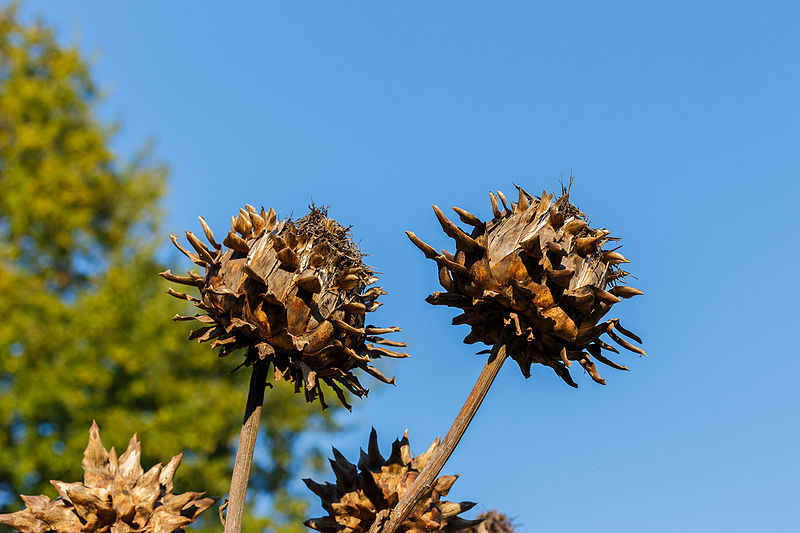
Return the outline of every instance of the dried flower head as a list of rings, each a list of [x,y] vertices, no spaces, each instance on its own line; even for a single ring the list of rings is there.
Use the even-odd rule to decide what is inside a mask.
[[[386,516],[408,490],[427,462],[431,459],[439,444],[439,439],[433,442],[427,451],[416,457],[411,456],[407,433],[399,440],[394,441],[389,459],[383,459],[379,450],[375,429],[371,431],[367,453],[362,452],[357,466],[351,463],[337,450],[333,448],[334,458],[330,462],[336,478],[336,483],[319,484],[309,479],[303,481],[320,499],[328,516],[311,519],[305,522],[308,527],[326,533],[367,533],[374,522]],[[434,481],[432,490],[416,506],[401,526],[400,531],[413,532],[455,531],[477,524],[481,520],[466,520],[456,516],[476,505],[471,502],[443,502],[458,475],[440,476]]]
[[[518,203],[508,202],[502,192],[490,195],[494,218],[487,222],[460,208],[453,208],[463,222],[473,227],[470,235],[452,222],[434,204],[433,209],[445,233],[456,241],[456,253],[438,252],[411,232],[406,233],[426,257],[438,263],[440,283],[446,292],[435,292],[427,298],[428,303],[461,308],[464,313],[453,319],[453,324],[469,324],[472,332],[463,340],[469,344],[480,342],[496,347],[502,344],[519,365],[524,375],[529,378],[531,365],[537,363],[549,366],[567,383],[576,387],[568,369],[576,360],[597,383],[605,384],[594,364],[593,359],[617,369],[628,369],[603,355],[602,349],[618,353],[617,349],[600,338],[604,333],[625,349],[644,355],[644,351],[619,336],[617,332],[641,344],[640,338],[620,325],[618,319],[600,321],[621,298],[630,298],[643,292],[623,283],[627,273],[618,266],[629,261],[614,248],[604,249],[606,245],[618,241],[608,230],[591,228],[585,215],[570,202],[568,188],[562,188],[562,195],[557,199],[545,192],[537,199],[519,187]]]
[[[102,533],[182,533],[184,528],[215,502],[213,498],[203,498],[204,493],[192,492],[172,494],[173,478],[181,460],[182,454],[174,456],[165,467],[159,463],[145,473],[140,464],[141,448],[135,434],[131,439],[127,450],[118,458],[114,447],[108,451],[103,447],[97,425],[93,422],[88,445],[83,456],[84,482],[67,483],[51,480],[60,497],[52,501],[46,495],[30,496],[21,495],[27,507],[15,513],[0,515],[0,523],[11,527],[23,533]]]
[[[380,307],[377,297],[387,293],[380,287],[367,288],[378,280],[374,271],[363,263],[363,255],[350,238],[349,229],[328,217],[325,209],[311,206],[309,213],[299,220],[277,220],[274,210],[257,212],[249,205],[232,218],[231,230],[220,245],[201,216],[200,220],[211,249],[188,230],[186,236],[196,253],[185,250],[171,234],[173,244],[196,264],[205,268],[205,275],[175,276],[169,270],[160,274],[168,280],[197,287],[200,292],[200,299],[169,289],[169,294],[189,301],[205,312],[196,316],[175,316],[174,320],[196,320],[208,325],[191,333],[190,338],[201,342],[210,341],[211,348],[220,348],[220,357],[245,347],[245,365],[260,359],[273,364],[275,378],[292,381],[297,391],[302,387],[309,403],[318,398],[325,408],[321,381],[331,387],[342,404],[349,408],[340,385],[360,398],[368,392],[351,372],[357,367],[385,383],[394,383],[371,364],[373,359],[382,357],[407,358],[407,353],[395,352],[381,346],[404,347],[404,343],[384,339],[378,335],[400,331],[397,327],[382,328],[364,324],[366,314]]]

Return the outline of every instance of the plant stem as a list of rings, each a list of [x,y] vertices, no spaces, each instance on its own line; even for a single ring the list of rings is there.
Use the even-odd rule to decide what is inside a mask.
[[[263,360],[259,360],[253,365],[245,413],[242,427],[232,476],[226,515],[224,533],[240,533],[241,529],[245,505],[245,500],[262,408],[268,367],[268,363]]]
[[[436,452],[420,473],[410,488],[402,497],[389,516],[387,521],[382,526],[378,521],[370,528],[370,533],[394,533],[403,522],[418,502],[430,492],[434,481],[457,446],[481,404],[507,357],[507,351],[504,343],[500,342],[495,348],[489,360],[484,367],[468,397]]]

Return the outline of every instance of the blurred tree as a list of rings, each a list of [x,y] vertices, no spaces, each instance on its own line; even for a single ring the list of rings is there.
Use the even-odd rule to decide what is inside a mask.
[[[186,452],[176,482],[178,490],[206,490],[212,497],[227,494],[232,452],[246,396],[248,373],[225,374],[237,361],[219,362],[210,350],[186,342],[186,332],[168,320],[173,314],[184,311],[182,303],[163,294],[167,284],[155,274],[161,269],[155,258],[159,219],[158,202],[164,190],[165,168],[152,164],[144,151],[124,165],[109,146],[115,129],[101,123],[92,112],[99,97],[88,68],[76,48],[61,46],[41,21],[21,24],[16,3],[0,9],[0,318],[0,513],[21,508],[16,493],[56,495],[48,479],[79,480],[81,455],[92,418],[101,426],[105,444],[123,448],[134,431],[147,444],[143,464],[147,467],[182,450]],[[317,432],[331,429],[331,421],[278,385],[267,395],[254,474],[254,494],[263,496],[270,518],[248,519],[246,532],[269,527],[288,532],[302,530],[306,501],[292,496],[288,483],[299,464],[317,457],[315,450],[298,451],[298,437],[312,426]],[[215,511],[209,511],[203,522],[191,530],[220,530]]]

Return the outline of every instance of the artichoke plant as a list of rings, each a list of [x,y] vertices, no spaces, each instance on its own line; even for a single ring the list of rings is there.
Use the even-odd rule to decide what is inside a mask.
[[[331,388],[341,404],[350,409],[345,390],[360,398],[368,393],[354,373],[357,368],[385,383],[394,384],[373,365],[373,360],[383,357],[405,358],[409,355],[385,347],[405,347],[404,343],[387,339],[381,335],[401,331],[396,327],[377,327],[366,322],[366,315],[380,307],[379,296],[387,293],[382,288],[373,286],[378,280],[374,271],[363,262],[363,254],[351,239],[349,229],[327,216],[327,210],[312,205],[308,214],[298,220],[286,219],[279,221],[274,209],[258,211],[248,204],[231,221],[231,228],[220,245],[202,216],[200,221],[209,246],[188,230],[186,237],[194,252],[180,245],[176,236],[170,235],[173,244],[194,263],[206,269],[203,275],[191,272],[186,276],[174,275],[168,270],[160,274],[168,280],[198,288],[200,298],[170,289],[169,294],[192,303],[203,312],[193,316],[175,316],[174,320],[195,320],[204,325],[190,334],[190,338],[219,349],[220,357],[242,349],[245,358],[241,365],[252,366],[253,370],[224,521],[226,533],[241,532],[246,493],[269,366],[273,368],[275,379],[293,382],[296,392],[303,391],[307,402],[319,401],[326,408],[322,383]]]
[[[44,495],[30,496],[21,495],[27,507],[15,513],[0,515],[0,523],[25,533],[180,533],[216,500],[204,497],[204,492],[189,492],[173,495],[173,478],[181,460],[182,454],[176,455],[164,466],[159,463],[145,473],[140,464],[141,447],[136,435],[132,437],[126,451],[118,457],[113,447],[107,451],[101,441],[97,424],[93,423],[88,444],[81,464],[84,471],[84,481],[72,483],[50,481],[60,496],[54,500]]]
[[[446,292],[435,292],[426,298],[429,303],[460,308],[464,312],[452,320],[454,324],[467,324],[472,328],[464,343],[504,344],[527,378],[534,363],[550,366],[569,386],[578,387],[568,370],[577,361],[596,382],[606,384],[595,367],[594,360],[623,371],[628,369],[606,356],[603,351],[620,352],[602,338],[606,334],[615,344],[644,356],[644,351],[621,336],[642,343],[638,336],[621,325],[618,319],[603,320],[614,304],[643,292],[626,284],[628,273],[619,266],[629,262],[618,250],[618,237],[613,237],[608,230],[592,228],[585,214],[572,204],[566,188],[558,198],[544,192],[537,198],[518,187],[518,202],[509,202],[502,192],[490,193],[493,218],[485,222],[462,208],[453,208],[463,222],[473,229],[468,233],[451,221],[434,205],[434,212],[445,233],[455,240],[456,253],[438,252],[411,232],[407,233],[412,242],[430,259],[437,263],[440,283]]]
[[[373,525],[390,511],[407,491],[439,446],[439,439],[433,442],[427,451],[413,458],[411,454],[407,433],[399,440],[394,441],[390,456],[385,459],[380,452],[374,428],[370,435],[367,452],[362,451],[357,465],[352,464],[337,450],[333,448],[334,458],[330,462],[336,479],[334,483],[319,484],[309,479],[304,480],[309,489],[319,497],[328,515],[306,521],[307,526],[323,533],[367,533]],[[442,500],[448,493],[458,476],[451,475],[440,477],[433,482],[431,490],[420,500],[401,526],[402,532],[416,532],[456,531],[473,526],[481,520],[465,520],[457,515],[475,506],[472,502],[450,502]]]
[[[182,247],[174,235],[170,236],[175,246],[193,262],[206,270],[204,274],[174,275],[168,270],[161,274],[166,280],[199,288],[200,298],[170,289],[169,294],[191,302],[203,312],[194,316],[175,316],[174,320],[195,320],[204,325],[191,333],[190,338],[219,349],[219,356],[225,356],[243,347],[246,366],[260,360],[273,364],[275,378],[291,381],[297,391],[302,389],[308,402],[318,399],[326,407],[321,383],[328,384],[342,404],[349,408],[342,387],[360,398],[368,392],[352,372],[359,369],[385,383],[394,383],[373,366],[372,360],[383,357],[401,358],[409,356],[385,347],[405,347],[404,343],[382,338],[383,334],[401,331],[396,327],[383,328],[366,323],[366,315],[379,307],[378,297],[386,293],[381,287],[371,287],[378,280],[374,271],[363,262],[363,254],[353,242],[348,228],[327,217],[327,209],[311,206],[309,213],[298,220],[278,220],[274,210],[257,210],[248,204],[232,220],[230,229],[220,245],[202,216],[200,220],[210,247],[188,230],[185,235],[194,252]]]
[[[444,232],[455,241],[456,252],[438,251],[409,231],[407,235],[426,257],[437,263],[439,282],[445,291],[432,293],[427,299],[428,303],[460,308],[463,313],[453,319],[453,324],[468,324],[472,329],[463,342],[470,344],[481,342],[492,348],[478,352],[491,354],[466,402],[445,437],[441,449],[394,509],[385,524],[369,533],[394,533],[426,491],[426,487],[439,472],[460,441],[507,357],[516,361],[525,377],[529,377],[533,363],[549,366],[569,385],[578,387],[568,370],[576,360],[597,383],[605,384],[595,365],[595,360],[622,371],[628,368],[607,357],[602,350],[619,353],[615,347],[604,340],[604,335],[623,348],[645,356],[644,351],[622,336],[642,344],[638,336],[621,325],[618,319],[604,319],[614,304],[643,292],[626,284],[629,274],[619,266],[629,262],[618,250],[617,241],[606,229],[591,228],[586,215],[570,202],[569,189],[564,187],[558,198],[544,191],[540,197],[535,197],[518,187],[518,202],[509,202],[502,192],[490,193],[493,219],[486,221],[461,208],[453,208],[463,223],[473,228],[468,233],[449,219],[434,205],[434,212]]]

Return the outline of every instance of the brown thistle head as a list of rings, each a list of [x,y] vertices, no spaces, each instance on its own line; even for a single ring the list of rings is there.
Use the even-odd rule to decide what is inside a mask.
[[[275,378],[291,381],[298,392],[302,388],[309,403],[318,398],[325,407],[321,382],[331,387],[342,404],[349,408],[341,386],[360,398],[368,392],[351,371],[357,368],[386,383],[395,383],[372,365],[373,359],[384,357],[403,358],[409,355],[389,350],[383,346],[404,347],[405,343],[384,339],[380,335],[402,330],[396,327],[380,328],[366,323],[366,314],[379,308],[378,296],[387,293],[380,287],[369,287],[379,280],[373,270],[363,263],[363,255],[351,239],[349,229],[328,217],[325,209],[311,206],[309,214],[296,221],[289,219],[278,221],[274,210],[258,212],[249,205],[232,218],[231,228],[221,246],[201,216],[201,223],[210,247],[188,230],[185,235],[195,252],[183,248],[172,234],[171,239],[177,248],[205,270],[204,275],[175,276],[168,270],[159,274],[168,280],[199,288],[199,298],[169,289],[168,294],[190,301],[204,313],[193,316],[175,316],[173,320],[196,320],[206,325],[192,332],[190,338],[219,349],[219,356],[225,356],[238,349],[245,348],[245,365],[264,360],[273,365]]]
[[[319,484],[310,479],[303,479],[306,484],[321,500],[327,516],[306,520],[306,526],[324,533],[367,533],[375,521],[385,517],[409,489],[424,466],[431,459],[439,445],[439,439],[433,442],[427,451],[416,457],[411,456],[407,433],[399,440],[394,441],[391,454],[387,460],[382,457],[378,445],[375,429],[371,431],[367,453],[362,450],[358,465],[351,464],[337,449],[333,448],[334,458],[330,462],[336,478],[335,483]],[[399,531],[416,533],[460,530],[477,524],[481,520],[465,520],[457,515],[475,506],[472,502],[453,502],[443,501],[458,476],[450,475],[437,478],[430,493],[418,503],[400,527]]]
[[[103,447],[97,426],[94,422],[90,430],[90,438],[81,463],[85,473],[83,482],[67,483],[51,480],[60,497],[52,501],[46,495],[30,496],[21,495],[27,507],[15,513],[0,515],[0,523],[11,527],[23,533],[182,533],[184,528],[215,502],[214,498],[203,498],[204,492],[172,493],[174,476],[183,454],[173,457],[165,467],[159,463],[145,473],[140,464],[141,446],[134,434],[127,449],[119,458],[113,447],[108,451]]]
[[[494,218],[485,222],[463,209],[453,208],[463,222],[473,228],[469,234],[450,221],[435,204],[433,209],[445,233],[456,241],[456,253],[438,252],[411,232],[406,232],[414,244],[438,265],[440,283],[446,292],[435,292],[427,298],[428,303],[461,308],[464,313],[453,319],[453,324],[469,324],[472,330],[463,341],[469,344],[481,342],[498,349],[502,345],[519,365],[525,377],[529,377],[531,365],[537,363],[549,366],[569,385],[576,387],[568,369],[576,360],[597,383],[606,384],[596,370],[593,359],[617,369],[629,370],[604,356],[602,349],[618,353],[616,348],[600,339],[604,333],[619,345],[643,356],[645,352],[621,337],[617,332],[639,343],[641,339],[620,325],[618,319],[601,321],[616,302],[643,293],[623,282],[628,274],[618,266],[629,261],[613,246],[619,239],[610,235],[608,230],[591,228],[586,216],[570,202],[569,189],[563,188],[559,199],[544,192],[537,199],[519,187],[518,202],[508,202],[502,192],[490,193]]]

